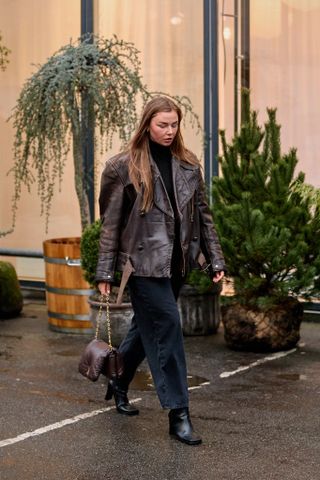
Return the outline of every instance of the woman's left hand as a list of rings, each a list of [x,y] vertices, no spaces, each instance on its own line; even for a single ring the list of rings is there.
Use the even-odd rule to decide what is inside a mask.
[[[214,277],[213,277],[212,281],[215,283],[219,282],[224,276],[224,271],[218,271],[214,273]]]

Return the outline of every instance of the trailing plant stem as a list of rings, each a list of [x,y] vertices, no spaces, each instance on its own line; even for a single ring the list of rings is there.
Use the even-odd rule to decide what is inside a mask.
[[[76,125],[74,121],[71,126],[73,138],[73,150],[74,172],[75,187],[76,193],[78,200],[80,209],[81,225],[82,231],[89,225],[90,221],[90,215],[88,195],[85,182],[85,175],[83,161],[83,148],[81,138],[81,128],[80,123]]]

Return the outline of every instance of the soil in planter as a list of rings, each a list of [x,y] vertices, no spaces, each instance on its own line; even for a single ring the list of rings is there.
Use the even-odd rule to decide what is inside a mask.
[[[303,307],[301,303],[292,298],[288,298],[284,303],[267,311],[253,310],[239,304],[235,304],[222,307],[222,320],[224,327],[224,336],[227,344],[231,349],[258,352],[266,352],[282,350],[286,350],[294,347],[300,339],[300,326],[303,315]]]

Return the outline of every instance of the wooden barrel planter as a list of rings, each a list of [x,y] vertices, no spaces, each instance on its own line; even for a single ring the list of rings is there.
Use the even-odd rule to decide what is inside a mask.
[[[92,325],[90,321],[88,298],[93,292],[88,283],[84,280],[80,262],[80,237],[73,237],[71,238],[60,238],[47,240],[43,242],[46,282],[46,296],[48,311],[49,328],[55,331],[67,333],[76,333],[87,334],[93,332]]]

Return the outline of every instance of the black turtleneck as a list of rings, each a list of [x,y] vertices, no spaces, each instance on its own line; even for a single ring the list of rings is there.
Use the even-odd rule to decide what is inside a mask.
[[[182,277],[182,255],[180,241],[180,222],[178,218],[177,208],[175,199],[173,182],[172,171],[172,155],[170,147],[163,146],[149,139],[150,150],[152,157],[156,164],[159,170],[174,212],[175,220],[175,234],[173,248],[171,267],[171,273],[173,277],[178,278]]]
[[[172,173],[172,154],[170,148],[171,147],[163,146],[149,139],[149,143],[151,155],[157,166],[159,170],[167,192],[173,209],[176,213],[176,206],[174,192]]]

